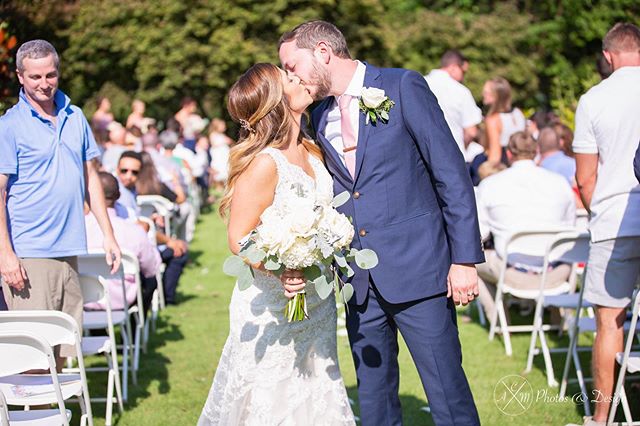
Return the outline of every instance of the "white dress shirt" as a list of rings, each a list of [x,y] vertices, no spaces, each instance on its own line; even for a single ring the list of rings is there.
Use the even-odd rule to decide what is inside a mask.
[[[352,97],[349,107],[349,112],[352,126],[357,144],[358,138],[360,112],[359,107],[359,100],[363,87],[366,67],[361,61],[357,61],[357,68],[344,94],[351,95]],[[327,116],[327,123],[323,133],[338,154],[343,164],[345,165],[343,149],[344,147],[341,132],[341,124],[340,120],[341,116],[337,100],[335,96],[332,105]]]
[[[596,242],[626,236],[640,236],[640,188],[634,175],[633,164],[634,155],[640,139],[640,66],[619,68],[607,78],[592,88],[580,98],[575,117],[575,132],[573,144],[573,152],[581,154],[598,154],[599,158],[596,183],[591,202],[591,215],[589,227],[592,241]]]
[[[510,168],[482,180],[476,192],[480,230],[484,239],[492,232],[496,253],[503,259],[507,240],[513,232],[528,229],[574,227],[576,216],[574,195],[565,177],[536,166],[532,160],[520,160],[513,163]]]
[[[464,141],[464,129],[478,125],[482,120],[482,113],[479,107],[477,106],[470,90],[462,84],[451,77],[446,71],[439,69],[433,69],[425,78],[430,88],[436,97],[451,131],[453,136],[457,143],[467,162],[471,162],[477,153],[476,151],[467,155],[467,150]]]

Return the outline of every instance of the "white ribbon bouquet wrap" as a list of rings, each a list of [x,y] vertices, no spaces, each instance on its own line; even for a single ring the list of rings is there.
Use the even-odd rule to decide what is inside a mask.
[[[279,277],[286,270],[303,270],[307,286],[314,285],[320,298],[326,299],[334,288],[346,303],[353,295],[353,287],[341,279],[339,272],[348,277],[353,276],[354,272],[348,263],[353,261],[362,269],[371,269],[377,265],[378,259],[374,250],[349,248],[355,232],[352,224],[348,217],[335,209],[349,200],[349,194],[345,191],[331,200],[320,200],[307,198],[301,188],[294,188],[296,196],[289,198],[286,203],[270,206],[262,213],[260,225],[243,240],[240,253],[226,259],[223,269],[226,274],[237,277],[237,283],[240,290],[246,290],[254,281],[254,272],[250,265],[262,263],[265,269]],[[288,301],[284,309],[285,316],[289,322],[308,319],[304,289]]]

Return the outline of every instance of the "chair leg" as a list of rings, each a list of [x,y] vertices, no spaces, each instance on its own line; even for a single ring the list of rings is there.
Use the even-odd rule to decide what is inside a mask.
[[[542,315],[541,303],[542,302],[538,301],[534,314],[533,330],[532,330],[527,361],[527,365],[525,371],[527,373],[531,372],[533,364],[533,360],[535,353],[536,346],[538,335],[538,330],[541,329],[542,322],[541,313]]]
[[[568,378],[569,370],[571,365],[572,355],[574,351],[577,344],[578,332],[577,324],[578,316],[574,320],[574,324],[570,329],[570,342],[565,361],[559,395],[561,399],[565,396],[567,388],[568,382]]]
[[[108,374],[107,392],[106,399],[106,407],[105,422],[105,426],[111,426],[112,422],[113,403],[114,383],[114,371],[111,369],[109,369]]]
[[[486,319],[483,306],[479,299],[475,299],[475,305],[478,311],[479,321],[482,327],[486,326]]]
[[[591,416],[590,403],[582,370],[581,365],[579,358],[577,349],[574,346],[574,350],[572,356],[576,370],[576,374],[581,391],[583,399],[583,404],[585,412],[585,416]]]
[[[622,395],[621,395],[624,390],[624,383],[626,371],[626,364],[623,359],[623,365],[620,366],[620,370],[618,376],[609,412],[608,420],[607,424],[611,424],[615,417],[618,405],[621,401]],[[626,420],[629,421],[629,419]]]
[[[506,355],[508,356],[512,356],[512,348],[510,338],[510,334],[508,329],[508,325],[505,312],[504,307],[501,302],[500,305],[495,307],[498,311],[500,327],[504,342]]]
[[[631,425],[633,421],[632,418],[630,409],[624,386],[622,386],[620,392],[620,398],[621,404],[623,408],[624,413],[626,422]]]
[[[496,331],[498,319],[498,306],[502,304],[502,294],[499,289],[496,296],[494,309],[491,315],[490,324],[490,328],[489,339],[490,341],[494,339]]]
[[[129,350],[129,343],[127,338],[127,334],[123,327],[121,329],[122,341],[123,339],[122,354],[123,359],[122,366],[122,378],[123,396],[123,400],[126,402],[128,398],[128,383],[129,361],[129,356],[128,358]]]
[[[546,336],[544,331],[541,327],[539,332],[541,344],[542,351],[545,364],[545,368],[547,377],[548,387],[557,387],[558,383],[555,379],[550,351],[546,340]]]
[[[131,328],[131,323],[128,319],[125,323],[125,332],[127,336],[128,346],[128,359],[129,363],[128,368],[131,374],[133,384],[136,385],[137,383],[137,373],[135,369],[135,356],[134,352],[135,350],[135,346],[132,329]]]
[[[133,378],[134,385],[137,385],[137,373],[139,369],[140,347],[141,349],[142,328],[141,324],[138,320],[136,327],[134,346],[133,372],[134,380]]]

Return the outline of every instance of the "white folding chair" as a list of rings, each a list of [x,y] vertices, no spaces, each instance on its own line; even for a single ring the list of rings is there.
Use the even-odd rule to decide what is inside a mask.
[[[546,250],[542,275],[538,292],[534,314],[533,327],[527,361],[526,373],[531,372],[538,338],[539,338],[544,361],[548,384],[550,387],[559,385],[555,379],[550,352],[545,335],[546,331],[557,329],[561,327],[548,324],[543,324],[544,308],[552,306],[552,304],[545,304],[545,299],[558,300],[566,295],[559,295],[554,291],[554,295],[545,297],[546,293],[545,286],[549,262],[558,261],[572,265],[572,271],[575,271],[577,264],[588,261],[590,235],[586,233],[567,232],[556,234]],[[574,291],[576,274],[572,273],[568,281],[569,287],[568,291]]]
[[[0,332],[10,333],[19,332],[26,332],[45,338],[51,347],[63,344],[75,347],[78,367],[74,372],[80,376],[82,391],[78,396],[83,414],[88,420],[89,424],[93,425],[93,420],[83,355],[80,333],[77,322],[69,315],[63,312],[51,310],[35,310],[31,311],[0,311]]]
[[[585,377],[582,369],[582,365],[578,353],[582,350],[591,351],[592,347],[578,348],[578,338],[581,333],[590,333],[595,334],[597,330],[595,318],[589,317],[582,317],[581,313],[583,305],[583,296],[585,287],[584,284],[581,288],[579,295],[578,307],[576,311],[576,315],[569,329],[570,341],[564,366],[562,380],[560,385],[559,398],[564,398],[569,384],[577,382],[579,384],[585,415],[591,416],[590,399],[587,392],[586,383],[591,382],[593,379]],[[576,379],[571,381],[568,377],[572,364],[576,372]],[[628,332],[631,328],[632,321],[627,320],[623,325],[623,331]],[[588,269],[588,263],[585,269],[585,277]],[[636,325],[636,333],[638,331]]]
[[[163,217],[165,226],[164,232],[168,236],[172,236],[172,232],[175,232],[172,222],[174,220],[173,216],[176,209],[175,204],[160,195],[137,195],[136,201],[141,210],[142,216],[150,217],[155,213]]]
[[[640,352],[631,352],[634,336],[637,331],[638,318],[640,314],[640,290],[636,290],[632,310],[632,317],[626,340],[625,350],[616,354],[616,362],[620,365],[620,369],[610,410],[607,424],[611,424],[614,420],[619,402],[622,406],[626,421],[628,425],[635,424],[640,424],[640,422],[633,422],[632,416],[624,386],[625,377],[627,373],[631,374],[640,372]]]
[[[496,333],[502,334],[507,356],[512,356],[510,333],[515,332],[530,332],[534,329],[533,325],[509,325],[507,320],[503,302],[505,294],[509,294],[517,298],[535,300],[539,294],[539,289],[524,290],[513,287],[505,278],[510,256],[515,253],[544,259],[549,244],[554,236],[562,232],[573,232],[573,229],[561,228],[541,229],[523,230],[512,234],[506,242],[499,279],[496,287],[495,308],[490,319],[490,327],[489,340],[493,340]],[[545,295],[551,295],[567,293],[571,287],[567,281],[555,287],[543,290]],[[545,284],[546,274],[540,274],[541,286]]]
[[[126,295],[122,265],[115,274],[111,274],[111,268],[106,264],[104,252],[97,251],[93,251],[85,255],[78,256],[78,270],[79,274],[99,277],[105,280],[114,279],[119,280],[122,284],[122,295],[124,306],[124,310],[111,310],[111,317],[112,325],[120,327],[122,342],[122,398],[126,402],[128,398],[128,376],[131,371],[133,383],[136,384],[137,378],[132,368],[134,351],[129,308],[126,299]],[[83,326],[85,330],[104,330],[108,329],[109,323],[107,312],[102,310],[88,311],[85,310],[83,314]]]
[[[115,401],[121,414],[123,411],[123,399],[117,353],[117,348],[109,292],[109,286],[107,282],[100,277],[89,275],[79,274],[79,279],[85,303],[100,302],[106,306],[105,312],[107,317],[107,336],[86,336],[82,339],[83,355],[87,356],[101,354],[105,356],[107,363],[107,368],[97,367],[88,368],[87,371],[93,372],[100,371],[107,371],[107,392],[105,398],[92,398],[92,401],[105,402],[106,404],[105,425],[111,425],[114,397],[114,386],[115,388]]]
[[[64,401],[74,396],[83,397],[83,387],[82,380],[79,374],[58,374],[56,370],[56,362],[51,345],[45,338],[25,331],[13,331],[9,332],[0,332],[0,392],[4,395],[7,405],[23,406],[27,408],[33,406],[53,404],[58,404],[58,424],[69,425],[69,418]],[[81,404],[83,412],[81,419],[81,425],[92,425],[92,418],[85,410],[89,404]],[[30,370],[49,370],[49,374],[20,374]]]
[[[0,425],[5,426],[59,426],[61,423],[60,414],[59,410],[55,409],[20,410],[15,410],[9,411],[4,394],[0,391]],[[66,409],[67,420],[70,421],[72,417],[72,413],[71,410]]]
[[[134,347],[133,370],[136,374],[139,369],[140,348],[146,353],[146,343],[143,336],[148,333],[147,329],[148,325],[145,321],[144,312],[144,308],[142,292],[142,284],[140,274],[140,268],[139,261],[136,255],[126,250],[121,250],[123,273],[135,276],[136,293],[136,303],[129,308],[129,313],[134,316],[136,323],[136,329],[134,335]]]

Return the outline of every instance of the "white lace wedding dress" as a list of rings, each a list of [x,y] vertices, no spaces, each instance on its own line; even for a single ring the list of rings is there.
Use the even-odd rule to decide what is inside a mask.
[[[354,419],[339,368],[337,356],[335,299],[331,296],[324,300],[320,299],[312,286],[307,287],[306,295],[309,319],[303,321],[288,323],[282,314],[286,301],[280,281],[276,278],[256,270],[254,284],[245,291],[234,290],[230,305],[230,332],[221,356],[209,395],[197,425],[260,425],[312,426],[355,425]],[[282,151],[268,147],[261,154],[271,155],[277,166],[278,180],[273,204],[285,203],[292,192],[302,190],[311,197],[333,197],[332,179],[319,160],[311,156],[310,160],[315,176],[315,181],[299,167],[288,162]]]

